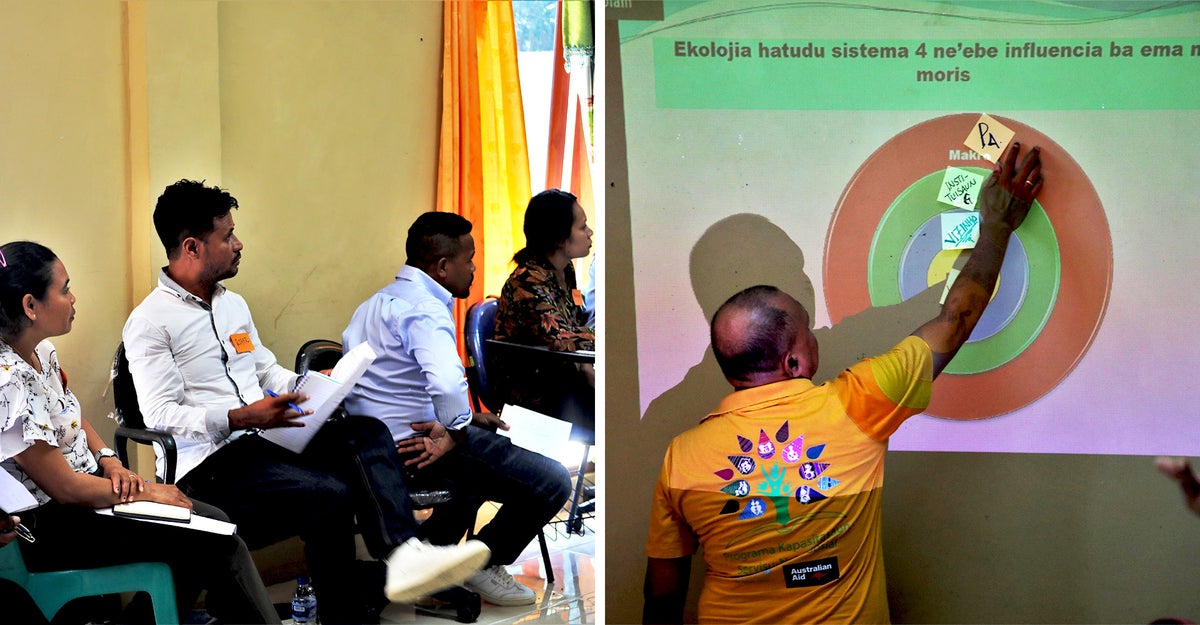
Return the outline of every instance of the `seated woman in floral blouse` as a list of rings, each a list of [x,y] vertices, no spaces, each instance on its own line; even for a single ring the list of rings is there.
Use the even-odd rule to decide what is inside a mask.
[[[589,326],[572,264],[573,259],[586,257],[590,250],[593,231],[588,227],[584,211],[573,194],[554,189],[536,194],[529,202],[524,218],[525,246],[512,257],[517,266],[504,285],[499,299],[495,331],[495,339],[521,344],[541,346],[558,351],[595,350],[595,329]],[[590,440],[594,433],[594,369],[592,365],[517,358],[514,354],[500,353],[492,370],[501,376],[499,380],[507,389],[510,402],[572,422],[576,426],[571,438]]]
[[[122,465],[84,416],[49,338],[70,332],[75,314],[75,300],[64,265],[50,250],[36,243],[22,241],[0,245],[0,467],[27,488],[39,505],[20,514],[23,523],[37,538],[36,542],[18,541],[26,564],[33,571],[91,568],[141,561],[162,561],[171,567],[180,615],[188,615],[201,589],[208,589],[206,608],[213,615],[228,623],[280,623],[244,542],[238,537],[99,514],[95,510],[123,502],[145,500],[183,507],[205,516],[228,520],[219,509],[189,499],[173,485],[149,483]]]

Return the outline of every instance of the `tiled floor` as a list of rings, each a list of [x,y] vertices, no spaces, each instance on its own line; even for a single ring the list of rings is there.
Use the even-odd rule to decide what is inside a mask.
[[[595,555],[594,526],[589,520],[583,536],[564,534],[561,524],[553,524],[545,530],[555,580],[554,584],[547,588],[542,558],[537,541],[532,542],[515,562],[507,568],[517,581],[532,588],[538,597],[533,606],[513,607],[502,607],[484,603],[481,614],[476,622],[482,625],[529,623],[582,624],[595,622],[596,603],[594,563]],[[391,604],[383,611],[381,622],[385,624],[425,624],[448,625],[455,622],[452,615],[445,618],[418,614],[413,605]],[[274,585],[269,589],[273,600],[280,602],[287,601],[294,588],[294,582]]]

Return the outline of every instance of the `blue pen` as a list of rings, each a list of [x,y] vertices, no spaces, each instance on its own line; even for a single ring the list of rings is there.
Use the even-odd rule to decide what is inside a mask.
[[[303,409],[293,403],[289,402],[288,405],[291,409],[302,414],[305,412]],[[269,389],[264,389],[265,392],[272,397],[277,398],[280,396],[277,393]]]

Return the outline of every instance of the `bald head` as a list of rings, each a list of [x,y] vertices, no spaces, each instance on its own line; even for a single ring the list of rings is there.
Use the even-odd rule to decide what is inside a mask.
[[[772,286],[759,285],[743,290],[727,300],[714,315],[710,329],[712,347],[718,363],[727,380],[737,389],[748,388],[799,377],[810,379],[817,369],[818,353],[816,341],[809,328],[809,315],[802,305],[789,295]]]

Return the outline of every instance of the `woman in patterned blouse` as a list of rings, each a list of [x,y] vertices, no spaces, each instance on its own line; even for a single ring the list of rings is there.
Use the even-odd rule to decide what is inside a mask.
[[[512,257],[517,266],[502,288],[496,319],[495,339],[545,347],[557,351],[595,350],[595,330],[587,325],[587,318],[572,261],[589,255],[593,231],[588,227],[584,211],[574,195],[557,188],[537,193],[530,201],[524,216],[525,246]],[[594,423],[594,369],[592,365],[542,359],[517,361],[512,353],[497,354],[496,370],[503,376],[511,402],[570,421],[577,426],[573,438],[591,439]]]
[[[280,623],[244,542],[241,538],[99,514],[94,511],[128,501],[152,501],[186,508],[204,516],[228,520],[220,510],[188,498],[173,485],[149,483],[122,465],[81,412],[79,401],[71,391],[50,338],[70,332],[75,315],[75,300],[64,265],[50,250],[36,243],[21,241],[0,246],[0,466],[27,489],[38,505],[20,514],[23,522],[37,538],[35,542],[18,541],[28,567],[33,571],[90,568],[142,561],[163,561],[171,567],[180,615],[187,615],[201,590],[208,588],[207,608],[226,623]]]

